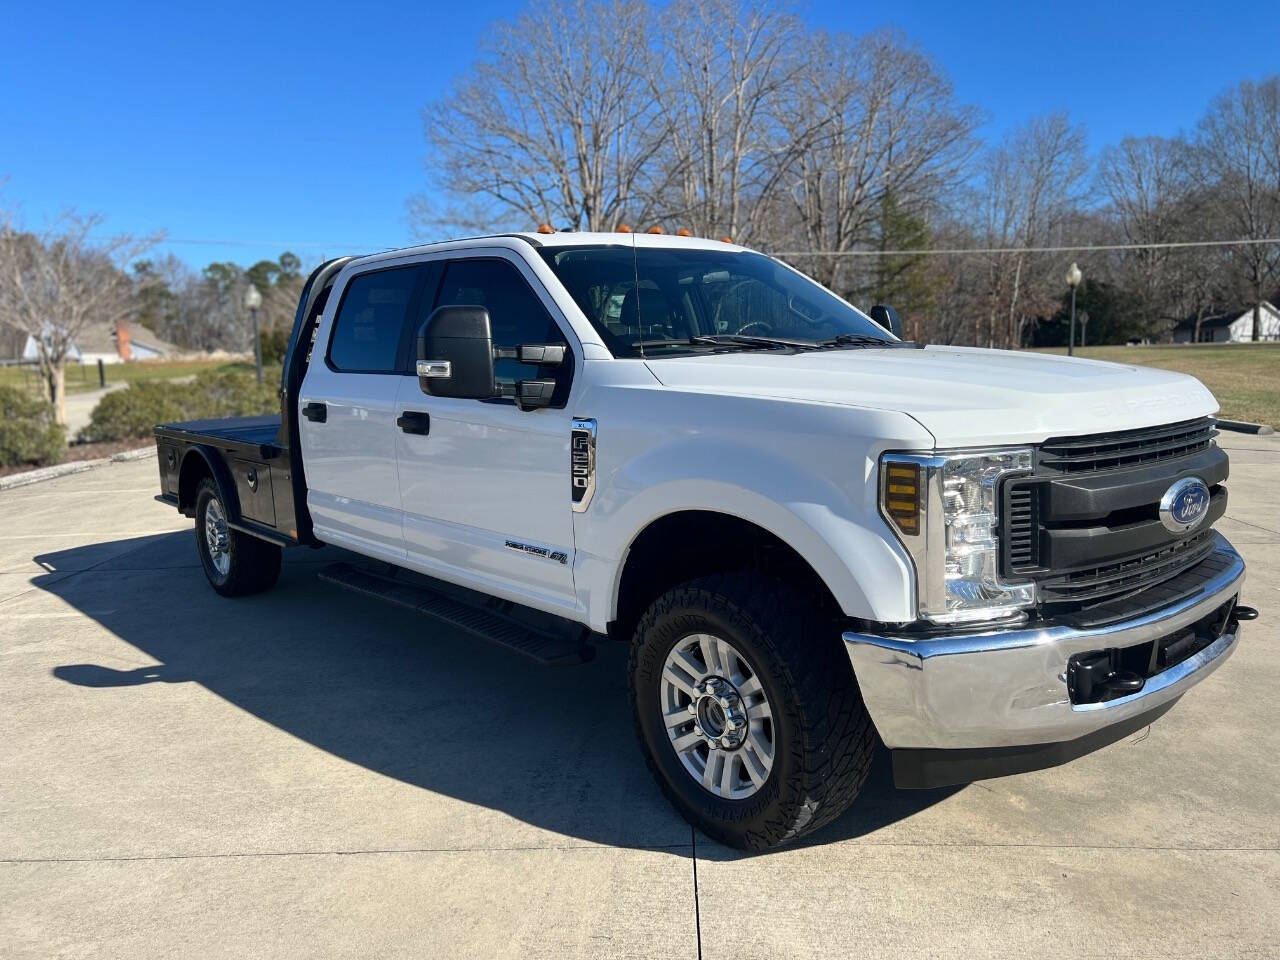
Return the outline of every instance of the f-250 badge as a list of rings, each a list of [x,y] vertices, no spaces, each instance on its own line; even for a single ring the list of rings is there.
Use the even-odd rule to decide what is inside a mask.
[[[596,472],[596,441],[597,423],[596,419],[574,418],[572,422],[570,450],[571,496],[572,507],[575,512],[582,512],[586,510],[594,493]]]

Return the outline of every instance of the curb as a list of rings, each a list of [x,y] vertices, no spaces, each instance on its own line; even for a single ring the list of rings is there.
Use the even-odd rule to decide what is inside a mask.
[[[1269,425],[1240,421],[1217,419],[1215,424],[1220,428],[1236,432],[1266,436],[1274,434],[1276,429]]]
[[[123,462],[143,459],[156,454],[156,449],[154,445],[149,447],[120,452],[110,457],[80,461],[73,461],[11,475],[0,478],[0,492],[31,484],[87,471],[114,462]]]

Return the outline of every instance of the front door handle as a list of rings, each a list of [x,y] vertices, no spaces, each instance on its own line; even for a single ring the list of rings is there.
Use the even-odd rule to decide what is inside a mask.
[[[310,421],[323,423],[327,421],[327,407],[325,403],[321,402],[310,402],[302,406],[302,415]]]
[[[397,418],[396,424],[405,434],[428,435],[430,430],[430,418],[428,412],[406,411]]]

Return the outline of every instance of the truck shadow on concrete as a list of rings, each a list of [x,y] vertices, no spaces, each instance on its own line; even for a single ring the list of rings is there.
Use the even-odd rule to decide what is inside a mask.
[[[89,689],[194,683],[301,741],[384,776],[490,809],[572,838],[623,846],[691,850],[691,830],[667,803],[647,771],[632,725],[626,685],[626,652],[621,643],[600,648],[595,661],[573,667],[545,667],[383,603],[326,586],[314,577],[321,565],[350,555],[335,549],[289,551],[279,586],[259,596],[229,600],[218,596],[206,585],[190,533],[183,532],[109,544],[81,547],[35,557],[48,572],[34,581],[155,661],[156,665],[121,670],[97,663],[67,663],[52,670],[58,680]],[[859,803],[835,823],[805,841],[807,846],[856,838],[911,816],[956,791],[896,791],[892,785],[887,751],[881,749]],[[745,855],[710,843],[699,843],[698,856],[734,859]]]

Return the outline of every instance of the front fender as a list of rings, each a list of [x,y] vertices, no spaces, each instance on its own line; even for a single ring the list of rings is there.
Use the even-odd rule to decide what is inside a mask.
[[[805,559],[827,586],[846,615],[883,622],[915,620],[915,577],[908,555],[878,515],[875,472],[880,451],[919,443],[919,438],[898,436],[872,444],[842,443],[820,433],[794,434],[778,445],[760,441],[765,437],[715,437],[696,430],[653,444],[633,456],[611,464],[607,433],[602,429],[600,484],[589,512],[576,522],[578,549],[574,578],[594,629],[601,629],[614,617],[628,548],[648,525],[666,515],[687,510],[719,512],[747,520],[781,539]]]

